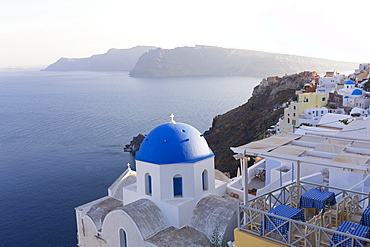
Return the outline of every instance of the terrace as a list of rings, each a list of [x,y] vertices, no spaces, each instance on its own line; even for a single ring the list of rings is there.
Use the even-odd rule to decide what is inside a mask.
[[[356,191],[348,190],[327,186],[324,190],[334,192],[337,203],[333,205],[327,205],[323,211],[312,208],[303,209],[305,221],[298,220],[289,218],[272,213],[269,213],[270,210],[282,205],[297,207],[294,201],[294,197],[290,188],[297,185],[295,183],[291,183],[284,186],[252,199],[248,201],[247,205],[240,203],[239,208],[238,229],[250,234],[278,243],[288,246],[370,246],[370,239],[352,234],[349,232],[341,232],[337,231],[338,227],[344,222],[350,222],[360,224],[362,213],[369,203],[369,194]],[[302,181],[300,186],[302,192],[300,196],[309,190],[317,188],[322,190],[322,184],[311,183]],[[338,209],[338,205],[345,205],[343,210]],[[268,229],[265,228],[268,223]]]
[[[239,205],[239,213],[238,230],[242,232],[279,246],[370,246],[370,214],[368,222],[362,217],[365,210],[369,204],[370,142],[365,139],[356,138],[356,133],[352,130],[353,137],[343,137],[325,134],[314,133],[301,135],[293,134],[282,134],[257,141],[238,147],[230,148],[236,153],[235,157],[240,159],[243,172],[243,195],[244,203]],[[250,156],[265,158],[264,166],[268,175],[265,186],[257,191],[256,196],[247,194],[252,168],[246,168]],[[280,171],[280,181],[269,179],[273,177],[273,171]],[[291,177],[291,182],[286,180]],[[236,246],[240,246],[236,240]],[[285,170],[285,175],[281,173]]]

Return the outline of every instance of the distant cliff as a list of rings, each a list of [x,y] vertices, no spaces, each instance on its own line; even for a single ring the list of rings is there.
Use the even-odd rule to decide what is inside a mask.
[[[142,54],[147,52],[152,49],[156,49],[156,47],[148,46],[138,46],[128,49],[111,49],[105,54],[94,55],[90,57],[86,58],[61,58],[56,62],[48,66],[44,71],[129,71],[133,69],[139,58]]]
[[[235,176],[238,163],[233,157],[233,153],[229,147],[236,147],[258,139],[262,138],[266,130],[272,125],[276,124],[278,120],[283,114],[283,108],[274,111],[274,105],[283,103],[295,95],[295,90],[303,88],[304,84],[311,81],[311,79],[317,76],[317,72],[300,72],[302,73],[281,77],[270,77],[261,81],[261,83],[254,88],[252,96],[246,103],[224,114],[216,116],[213,120],[212,126],[204,135],[210,147],[215,154],[215,160],[216,168],[222,171],[233,171]]]
[[[307,57],[282,54],[262,52],[249,50],[229,49],[217,47],[203,46],[198,46],[194,47],[182,47],[168,50],[159,48],[151,51],[142,55],[132,71],[130,72],[130,76],[135,77],[158,77],[181,76],[201,76],[205,75],[228,76],[246,76],[265,77],[275,75],[281,75],[296,73],[303,71],[315,71],[322,73],[332,70],[343,71],[349,71],[359,66],[357,63],[343,62]]]

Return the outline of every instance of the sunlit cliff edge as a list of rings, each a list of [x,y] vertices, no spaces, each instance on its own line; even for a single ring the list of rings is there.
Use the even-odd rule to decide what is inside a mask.
[[[159,48],[148,52],[142,55],[132,71],[130,72],[130,76],[135,77],[159,77],[182,76],[241,76],[264,77],[277,75],[282,76],[286,74],[290,74],[297,73],[301,71],[315,71],[320,74],[330,70],[343,71],[350,71],[357,67],[359,63],[343,62],[316,58],[274,53],[270,53],[250,50],[230,49],[208,46],[197,46],[195,47],[181,47],[173,49],[163,49]]]

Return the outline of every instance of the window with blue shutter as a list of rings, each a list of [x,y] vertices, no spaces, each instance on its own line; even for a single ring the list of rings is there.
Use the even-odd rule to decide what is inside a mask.
[[[145,194],[150,195],[152,195],[152,182],[151,175],[148,173],[146,173],[145,176]]]
[[[182,181],[182,177],[179,175],[177,175],[173,177],[173,183],[174,193],[174,197],[181,197],[183,196]]]
[[[120,247],[127,247],[127,241],[126,232],[122,229],[121,228],[119,232],[120,240]]]
[[[208,190],[208,174],[207,170],[204,170],[202,173],[202,186],[203,190]]]

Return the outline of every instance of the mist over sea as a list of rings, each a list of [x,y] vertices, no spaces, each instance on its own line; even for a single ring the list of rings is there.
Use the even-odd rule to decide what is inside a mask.
[[[241,77],[193,77],[171,78],[130,78],[126,72],[63,72],[19,71],[0,71],[0,246],[75,246],[77,242],[76,236],[75,207],[107,195],[107,189],[126,168],[127,162],[134,164],[134,158],[128,153],[123,152],[124,145],[129,143],[133,137],[140,133],[145,134],[158,125],[169,121],[171,112],[175,115],[175,121],[188,123],[203,132],[211,126],[213,117],[245,103],[250,96],[254,87],[263,78]]]

